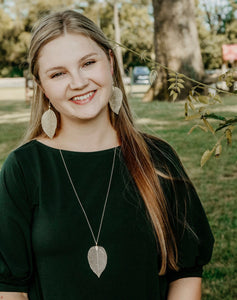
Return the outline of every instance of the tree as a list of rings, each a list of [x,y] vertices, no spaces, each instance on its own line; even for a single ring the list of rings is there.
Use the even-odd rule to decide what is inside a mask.
[[[62,7],[69,7],[73,0],[51,0],[50,3],[46,0],[37,0],[33,2],[29,0],[25,0],[21,1],[15,1],[13,6],[7,7],[7,2],[5,5],[11,13],[6,13],[6,9],[0,8],[0,16],[1,20],[0,31],[0,75],[5,77],[22,76],[24,71],[28,67],[27,60],[27,51],[31,35],[31,30],[34,24],[37,20],[51,9],[56,9]]]
[[[113,2],[113,13],[115,38],[115,42],[119,44],[121,44],[121,33],[119,19],[119,13],[118,2],[119,1],[115,0]],[[124,71],[123,62],[122,51],[121,47],[116,47],[115,51],[116,51],[117,56],[119,65],[120,67],[120,71],[122,76],[124,75]]]
[[[29,38],[29,34],[22,32],[23,28],[22,23],[16,20],[12,20],[8,14],[4,10],[0,9],[0,17],[2,21],[0,27],[0,75],[3,76],[21,76],[22,72],[20,71],[18,66],[23,63],[25,59],[25,55]]]
[[[121,1],[113,0],[114,16],[114,20],[115,42],[121,45],[121,41],[128,48],[142,49],[150,52],[152,48],[151,38],[153,33],[148,29],[152,27],[152,22],[149,18],[147,11],[149,1],[145,0],[139,0],[141,1],[133,0],[127,0]],[[121,47],[116,47],[118,58],[122,75],[124,75],[123,61],[122,56],[122,51]],[[128,51],[124,53],[124,57],[127,58]],[[128,67],[129,63],[127,62],[125,67]],[[129,64],[132,65],[132,59]],[[120,11],[118,10],[120,5]],[[134,63],[138,61],[136,59]],[[136,41],[139,40],[139,42]]]
[[[201,49],[202,56],[205,69],[220,69],[222,65],[222,54],[221,49],[223,44],[230,44],[237,43],[237,22],[236,17],[237,5],[237,1],[230,0],[226,0],[221,2],[211,2],[207,0],[197,0],[198,13],[196,17]]]
[[[194,12],[195,12],[195,7],[194,0],[153,0],[154,20],[154,41],[156,62],[176,72],[182,73],[197,80],[201,80],[203,73],[203,67]],[[169,73],[167,69],[163,68],[158,68],[157,71],[158,75],[151,87],[145,95],[142,101],[151,101],[155,99],[161,100],[165,100],[169,99],[168,85]],[[187,96],[187,92],[192,84],[187,82],[184,89],[179,98],[183,98]]]
[[[120,11],[121,15],[120,19],[121,29],[121,41],[127,48],[135,50],[146,55],[146,57],[152,58],[153,53],[154,49],[153,42],[153,20],[151,15],[149,15],[148,8],[146,4],[142,5],[142,3],[138,4],[138,0],[137,3],[124,3]],[[147,64],[147,61],[142,61],[140,56],[135,55],[132,51],[125,50],[123,53],[125,69],[138,65]],[[151,65],[148,66],[151,67]]]
[[[139,52],[146,51],[147,56],[151,56],[153,49],[152,37],[153,35],[153,21],[148,12],[148,0],[121,0],[123,1],[118,1],[119,13],[118,12],[121,37],[121,44],[125,46],[121,48],[124,69],[127,74],[130,67],[141,64],[140,57],[127,49],[135,49]],[[115,37],[114,14],[114,0],[101,3],[101,2],[91,0],[90,5],[83,7],[83,13],[99,25],[111,42],[116,41]],[[118,49],[118,48],[115,43],[115,48]]]
[[[61,0],[36,0],[32,1],[28,0],[9,0],[9,4],[14,2],[14,5],[8,6],[8,1],[5,1],[4,9],[1,8],[0,16],[3,21],[0,25],[0,76],[23,76],[23,69],[27,68],[27,49],[29,42],[32,28],[37,20],[52,9],[63,8],[68,9],[70,8],[77,9],[90,18],[101,27],[112,43],[115,39],[114,12],[114,0],[105,2],[92,0],[85,1]],[[121,35],[121,43],[125,45],[121,50],[123,57],[123,65],[127,73],[130,67],[141,63],[138,56],[127,49],[132,48],[141,52],[145,50],[148,56],[151,56],[152,46],[152,20],[148,13],[147,4],[148,0],[123,0],[118,2],[119,11],[118,12]],[[112,46],[116,47],[116,43]]]

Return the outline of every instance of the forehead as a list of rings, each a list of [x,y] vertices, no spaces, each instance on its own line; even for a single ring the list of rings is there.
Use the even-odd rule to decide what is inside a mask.
[[[68,33],[58,37],[44,45],[40,51],[39,56],[39,63],[47,61],[51,61],[52,62],[60,60],[66,57],[70,58],[76,56],[79,58],[84,56],[91,52],[96,53],[99,55],[105,55],[105,53],[97,43],[90,38],[82,34],[74,34]]]

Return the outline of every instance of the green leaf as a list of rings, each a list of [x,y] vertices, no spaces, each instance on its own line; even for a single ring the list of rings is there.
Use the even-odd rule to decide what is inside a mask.
[[[230,145],[232,144],[232,132],[228,127],[225,131],[226,138],[227,140],[227,144]]]
[[[219,116],[213,113],[209,114],[211,113],[207,114],[207,112],[204,116],[204,118],[207,118],[205,119],[209,118],[223,121],[227,121],[227,119],[225,117]]]
[[[177,74],[173,72],[170,72],[169,75],[171,77],[176,77]]]
[[[170,95],[171,96],[176,92],[173,90],[171,90]]]
[[[175,101],[178,95],[178,93],[174,93],[173,96],[173,101]]]
[[[211,134],[215,134],[215,131],[209,122],[204,118],[203,117],[203,121],[205,125],[210,131],[211,132],[213,133]]]
[[[201,115],[199,114],[196,114],[188,116],[184,119],[188,121],[190,120],[199,119],[201,118]]]
[[[219,157],[222,151],[222,145],[220,144],[218,144],[215,151],[215,156],[216,158]]]
[[[151,85],[153,84],[158,76],[158,74],[157,70],[153,70],[155,69],[151,70],[149,77],[149,81]]]
[[[207,128],[198,124],[195,125],[189,130],[188,134],[191,134],[192,132],[195,128],[199,128],[206,132],[208,131]]]
[[[188,98],[188,100],[192,102],[192,101],[195,102],[197,101],[193,96],[189,95]]]
[[[200,101],[199,102],[206,104],[210,103],[209,102],[209,97],[205,96],[199,96],[196,98]]]
[[[173,89],[175,87],[176,83],[172,83],[169,87],[168,89]]]
[[[214,100],[220,103],[222,103],[222,101],[219,95],[217,93],[213,98]]]
[[[195,107],[192,102],[189,102],[189,105],[192,110],[195,111]]]
[[[185,117],[189,116],[188,115],[188,104],[189,103],[185,102]]]
[[[147,50],[143,50],[140,54],[141,61],[142,59],[144,62],[147,58]]]
[[[181,83],[177,83],[177,86],[183,89],[185,88],[183,84]]]
[[[201,160],[201,167],[203,167],[205,163],[209,160],[213,152],[214,151],[206,150],[203,154]]]

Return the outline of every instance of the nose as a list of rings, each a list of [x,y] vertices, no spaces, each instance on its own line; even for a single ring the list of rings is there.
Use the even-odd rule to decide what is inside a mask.
[[[80,89],[80,90],[87,86],[89,81],[88,80],[88,79],[83,72],[80,71],[82,70],[78,70],[71,73],[71,77],[69,85],[71,89],[75,90],[76,89]]]

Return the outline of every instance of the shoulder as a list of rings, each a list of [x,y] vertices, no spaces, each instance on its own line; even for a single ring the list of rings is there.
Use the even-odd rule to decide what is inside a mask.
[[[20,146],[11,152],[8,156],[4,163],[0,172],[0,185],[2,186],[2,190],[12,194],[17,193],[23,198],[28,197],[25,195],[30,195],[36,190],[38,185],[37,183],[39,179],[41,167],[40,161],[42,160],[43,155],[40,146],[35,139]]]
[[[14,153],[25,153],[29,151],[30,151],[37,146],[37,140],[33,139],[34,140],[31,140],[27,142],[20,144],[20,146],[19,146],[12,151]]]
[[[146,142],[151,153],[153,154],[166,156],[168,155],[172,155],[176,154],[174,149],[173,148],[169,143],[162,139],[155,136],[145,134],[143,135]]]
[[[23,144],[22,144],[10,152],[9,156],[8,157],[18,156],[19,155],[23,155],[27,154],[33,150],[36,146],[37,141],[35,140],[30,140],[32,141],[27,142]]]
[[[161,171],[169,174],[176,177],[185,177],[187,176],[181,161],[177,153],[173,147],[167,142],[164,140],[157,137],[145,134],[144,138],[147,144],[149,152],[150,152],[151,158],[156,168]]]
[[[1,205],[11,206],[13,204],[18,206],[16,207],[22,207],[24,214],[28,212],[32,209],[34,203],[30,197],[30,192],[35,190],[37,187],[35,177],[30,167],[32,165],[32,161],[28,154],[29,154],[29,148],[31,148],[31,143],[26,144],[21,146],[11,152],[8,156],[4,163],[0,172],[0,197]]]
[[[22,164],[25,161],[29,161],[30,159],[31,154],[36,146],[36,141],[34,140],[31,141],[26,143],[18,147],[10,152],[3,165],[2,170],[11,169],[19,169]]]

